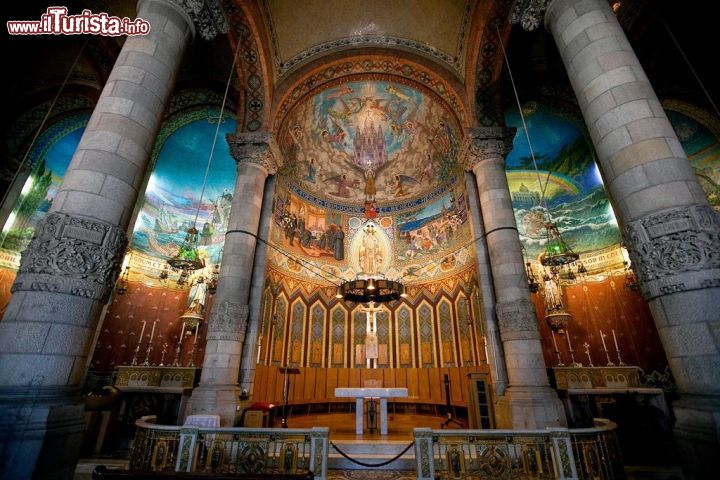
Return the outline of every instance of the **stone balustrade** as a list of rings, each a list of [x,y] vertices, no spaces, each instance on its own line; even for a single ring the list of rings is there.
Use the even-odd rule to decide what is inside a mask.
[[[438,430],[426,428],[414,429],[415,453],[418,479],[422,480],[472,478],[539,479],[580,480],[584,479],[607,480],[625,478],[618,445],[615,434],[616,424],[604,419],[595,419],[595,427],[582,429],[550,428],[542,430]]]
[[[185,472],[210,473],[222,475],[246,474],[294,474],[312,471],[316,479],[326,480],[329,439],[329,428],[319,427],[308,429],[272,428],[229,428],[156,425],[154,416],[144,416],[136,422],[137,432],[131,448],[129,468],[133,472]]]

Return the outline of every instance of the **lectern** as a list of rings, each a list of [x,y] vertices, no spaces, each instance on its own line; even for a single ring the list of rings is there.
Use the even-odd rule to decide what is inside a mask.
[[[281,428],[288,428],[287,419],[287,407],[289,394],[290,382],[290,375],[300,374],[300,369],[296,367],[282,367],[278,369],[280,373],[284,374],[283,395],[283,404],[281,424]]]

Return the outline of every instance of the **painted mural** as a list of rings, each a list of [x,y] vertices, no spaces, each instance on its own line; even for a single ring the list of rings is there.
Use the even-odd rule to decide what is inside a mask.
[[[319,197],[348,204],[363,203],[370,209],[379,204],[408,200],[429,192],[450,181],[457,169],[455,160],[460,136],[454,116],[432,97],[413,88],[390,81],[367,80],[341,83],[301,102],[291,111],[282,131],[281,141],[287,160],[284,173],[305,190]]]
[[[203,193],[203,181],[219,115],[218,109],[202,109],[181,117],[176,124],[168,127],[157,154],[156,161],[147,185],[144,199],[134,227],[132,249],[134,253],[164,261],[176,254],[185,237],[187,230],[195,225],[199,232],[199,250],[207,265],[219,263],[229,215],[236,174],[236,165],[229,152],[229,146],[224,140],[226,134],[235,132],[236,122],[231,116],[224,116],[221,122],[213,158],[209,168],[205,188]]]
[[[27,159],[28,164],[33,166],[30,174],[24,184],[19,197],[0,235],[0,247],[8,253],[18,254],[26,248],[31,239],[36,225],[48,212],[56,195],[89,118],[89,114],[81,114],[66,118],[52,125],[39,136]]]
[[[666,110],[669,119],[694,169],[699,182],[703,188],[711,205],[716,209],[720,210],[720,142],[704,125],[685,114],[670,110]]]
[[[346,212],[335,210],[333,204],[317,204],[297,194],[283,181],[278,186],[273,208],[273,222],[270,232],[270,240],[275,249],[269,252],[270,262],[297,275],[315,280],[322,278],[330,281],[353,278],[357,275],[383,273],[389,278],[401,278],[410,282],[451,272],[467,265],[474,257],[468,218],[466,190],[458,184],[435,199],[415,208],[369,218],[359,209]]]
[[[519,113],[513,109],[506,111],[506,125],[518,128],[512,150],[506,160],[506,171],[518,228],[529,258],[536,259],[544,251],[546,240],[545,224],[546,220],[546,207],[568,244],[576,253],[587,253],[603,249],[620,242],[620,234],[589,144],[578,127],[550,108],[533,102],[528,102],[523,108],[537,166],[535,170]]]

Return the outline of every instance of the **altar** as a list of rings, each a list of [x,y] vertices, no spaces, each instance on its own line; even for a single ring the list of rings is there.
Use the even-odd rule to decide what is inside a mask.
[[[363,435],[364,400],[367,398],[380,398],[380,435],[388,435],[387,406],[387,399],[390,398],[408,397],[408,388],[335,388],[335,396],[343,398],[356,398],[356,434]]]

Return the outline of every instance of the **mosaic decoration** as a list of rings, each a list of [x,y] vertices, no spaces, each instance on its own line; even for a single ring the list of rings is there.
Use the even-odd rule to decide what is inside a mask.
[[[273,318],[272,348],[270,350],[272,365],[280,365],[284,362],[283,353],[283,347],[285,335],[285,324],[287,313],[287,302],[286,298],[281,296],[275,301],[275,314]]]
[[[666,110],[668,117],[695,172],[699,182],[706,194],[709,202],[716,210],[720,210],[720,140],[703,124],[690,116],[693,112],[682,113],[678,111]]]
[[[304,336],[304,331],[306,307],[301,301],[297,300],[293,303],[292,310],[292,317],[290,327],[290,353],[288,361],[288,364],[292,366],[298,366],[301,362],[302,347]]]
[[[236,165],[229,152],[228,144],[224,140],[224,135],[235,131],[236,125],[231,115],[224,115],[221,121],[220,130],[201,203],[200,197],[208,157],[219,117],[219,109],[213,106],[196,109],[168,121],[159,135],[155,148],[155,160],[142,203],[133,231],[132,248],[134,252],[165,261],[172,257],[184,240],[187,229],[195,225],[199,232],[199,249],[209,268],[219,262],[229,215],[236,174]],[[146,269],[146,273],[152,278],[159,273]],[[135,268],[143,270],[142,266],[134,264]]]
[[[474,4],[473,0],[465,0],[456,49],[453,56],[427,43],[405,38],[400,38],[377,34],[355,35],[326,42],[311,47],[283,61],[280,54],[280,49],[274,19],[267,0],[262,0],[261,3],[273,46],[273,56],[278,77],[281,78],[287,73],[299,65],[328,52],[349,47],[365,47],[370,46],[390,48],[409,48],[430,56],[451,66],[458,75],[463,75],[463,70],[465,53],[466,37]]]
[[[285,174],[304,189],[318,196],[348,203],[384,203],[413,198],[448,182],[450,178],[457,175],[456,155],[458,150],[459,130],[454,118],[434,98],[406,85],[388,81],[366,80],[339,84],[320,93],[295,106],[288,118],[280,136],[287,160]]]
[[[474,342],[471,324],[485,322],[482,318],[468,320],[467,313],[461,314],[458,305],[466,305],[469,292],[476,288],[476,272],[473,266],[448,278],[408,287],[408,298],[385,305],[376,315],[377,355],[377,367],[415,367],[473,366],[472,358],[486,358],[478,349],[482,343]],[[309,282],[298,282],[270,266],[267,281],[279,287],[270,306],[264,306],[284,316],[288,298],[292,298],[292,323],[286,334],[283,325],[275,326],[268,343],[264,336],[260,341],[262,352],[270,351],[278,358],[301,358],[300,367],[346,367],[367,368],[365,353],[367,332],[366,306],[350,305],[335,297],[335,291]],[[261,357],[264,364],[277,365],[266,355]],[[300,345],[295,342],[298,333],[302,334]],[[288,335],[292,340],[286,344],[284,335]],[[293,324],[302,317],[302,326]],[[468,332],[459,336],[456,332]]]
[[[340,82],[345,82],[348,75],[358,74],[365,78],[371,77],[399,81],[411,80],[428,89],[449,105],[460,124],[465,124],[464,91],[461,98],[451,85],[434,71],[419,64],[401,59],[390,59],[385,56],[378,56],[368,55],[366,56],[345,58],[340,61],[328,64],[309,75],[295,85],[280,102],[275,118],[274,129],[279,131],[287,116],[296,103],[304,100],[305,96],[319,87],[326,88]]]
[[[441,353],[442,357],[442,366],[445,367],[455,366],[454,356],[455,352],[454,346],[453,321],[452,316],[453,312],[449,302],[444,298],[439,304],[437,308],[440,334]]]
[[[240,58],[238,68],[240,72],[238,76],[244,80],[243,88],[245,103],[243,110],[242,131],[254,132],[261,129],[265,118],[265,103],[266,81],[260,58],[260,53],[256,41],[256,37],[242,9],[234,0],[222,0],[222,9],[226,17],[230,31],[236,43],[241,43]]]
[[[506,125],[518,128],[512,150],[506,158],[507,176],[518,228],[529,259],[536,259],[544,251],[546,240],[544,224],[546,218],[544,208],[545,204],[567,243],[578,253],[592,252],[620,243],[620,235],[614,215],[603,186],[600,175],[594,160],[591,146],[578,128],[549,107],[529,101],[523,108],[538,167],[539,175],[534,169],[519,113],[511,109],[506,112]]]
[[[27,158],[27,162],[32,169],[0,234],[0,248],[9,255],[19,255],[28,245],[33,235],[35,227],[47,214],[57,193],[73,155],[79,143],[90,116],[89,114],[80,114],[67,117],[51,125],[39,136]],[[12,268],[12,262],[2,262]]]
[[[299,277],[324,278],[334,283],[339,278],[352,278],[359,273],[366,272],[368,265],[362,265],[361,258],[364,254],[368,228],[373,228],[379,254],[377,269],[390,278],[401,278],[411,282],[452,273],[474,261],[474,251],[468,219],[467,200],[464,186],[458,185],[424,206],[395,215],[379,216],[369,221],[360,214],[346,214],[315,203],[299,195],[295,195],[296,190],[282,184],[278,187],[275,200],[270,238],[274,245],[291,256],[299,255],[304,259],[303,263],[290,261],[286,255],[274,250],[269,252],[269,259],[278,266],[284,266]]]

